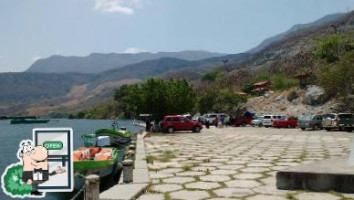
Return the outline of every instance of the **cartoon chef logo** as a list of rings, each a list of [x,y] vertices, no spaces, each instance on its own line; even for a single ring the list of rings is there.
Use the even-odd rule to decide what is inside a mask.
[[[34,146],[32,140],[24,140],[20,142],[18,153],[17,156],[20,162],[15,164],[11,164],[5,171],[2,176],[2,188],[5,193],[10,196],[15,198],[34,197],[44,197],[46,193],[38,191],[38,186],[49,180],[53,176],[59,174],[65,173],[65,170],[59,166],[54,170],[50,172],[49,170],[48,157],[48,151],[45,147],[41,146]]]

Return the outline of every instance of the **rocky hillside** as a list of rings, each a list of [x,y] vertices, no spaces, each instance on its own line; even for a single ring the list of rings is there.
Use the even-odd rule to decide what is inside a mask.
[[[256,112],[257,116],[260,116],[265,114],[269,114],[290,115],[297,116],[313,114],[325,114],[331,112],[335,109],[336,104],[334,100],[327,101],[323,90],[317,86],[309,86],[307,89],[303,90],[296,88],[289,90],[278,92],[271,91],[262,96],[250,98],[245,105],[248,109]]]
[[[215,57],[224,56],[225,54],[209,52],[205,51],[183,51],[179,52],[165,52],[151,53],[147,52],[134,54],[128,54],[124,53],[120,54],[116,53],[104,54],[94,53],[84,57],[72,56],[61,56],[57,55],[47,58],[38,60],[30,66],[27,72],[59,73],[75,72],[82,73],[97,73],[102,72],[113,69],[117,69],[129,65],[140,63],[145,61],[161,59],[162,58],[174,58],[189,61],[193,61],[205,59]]]

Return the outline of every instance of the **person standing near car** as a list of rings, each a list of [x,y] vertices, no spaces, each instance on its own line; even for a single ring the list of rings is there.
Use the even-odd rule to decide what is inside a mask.
[[[210,125],[210,124],[209,120],[206,120],[205,125],[208,130]]]
[[[230,117],[228,114],[225,118],[225,124],[227,128],[230,122]]]
[[[225,121],[225,116],[224,115],[220,115],[220,128],[223,128]]]

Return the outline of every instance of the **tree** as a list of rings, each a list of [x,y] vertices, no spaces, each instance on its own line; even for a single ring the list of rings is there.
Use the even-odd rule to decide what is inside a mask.
[[[331,63],[339,61],[341,56],[345,54],[345,52],[349,51],[354,49],[354,46],[353,33],[350,33],[346,34],[340,34],[342,35],[334,34],[329,36],[323,39],[318,41],[316,44],[313,52],[315,56],[319,58],[324,59],[329,63]]]
[[[330,64],[326,66],[322,69],[319,77],[319,81],[320,85],[324,88],[327,94],[331,96],[342,96],[348,94],[350,94],[352,89],[352,85],[354,84],[354,51],[353,51],[346,53],[339,63],[331,64]]]
[[[194,107],[196,102],[196,95],[192,86],[185,80],[175,80],[171,79],[170,81],[166,82],[161,79],[155,78],[150,78],[145,83],[138,85],[124,85],[115,91],[115,100],[119,102],[119,108],[124,114],[126,118],[136,117],[140,113],[146,113],[153,114],[156,118],[161,119],[163,116],[168,115],[182,114],[186,112],[190,112]]]
[[[235,94],[231,89],[223,89],[215,90],[217,89],[211,89],[201,95],[201,96],[198,103],[200,112],[203,113],[211,112],[224,113],[231,115],[236,115],[234,114],[238,113],[242,106],[242,103],[246,101],[246,98]]]
[[[133,85],[124,85],[117,89],[114,95],[114,99],[119,103],[118,107],[119,109],[123,114],[125,118],[130,118],[137,117],[142,107],[141,105],[142,103],[143,93],[142,95],[142,90],[139,85],[135,84]]]
[[[212,82],[216,81],[216,79],[222,75],[222,72],[218,70],[215,70],[207,72],[202,75],[201,76],[201,80],[204,81]]]

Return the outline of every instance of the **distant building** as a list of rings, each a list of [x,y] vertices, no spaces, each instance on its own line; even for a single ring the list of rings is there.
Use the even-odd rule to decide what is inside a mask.
[[[247,96],[247,93],[240,91],[239,92],[235,92],[236,95],[243,96]]]
[[[308,80],[310,77],[314,77],[314,74],[311,72],[302,72],[294,76],[295,78],[299,79],[299,87],[302,88],[306,88],[306,87],[308,84]]]
[[[262,82],[258,82],[254,84],[253,83],[253,87],[252,92],[254,93],[258,93],[256,94],[262,95],[267,91],[269,90],[271,86],[271,82],[269,81],[264,81]]]

